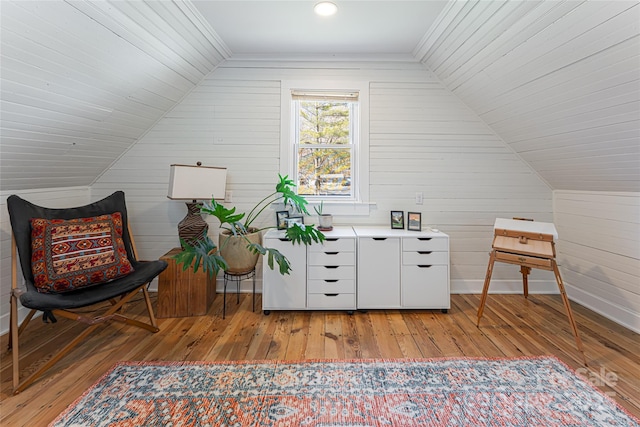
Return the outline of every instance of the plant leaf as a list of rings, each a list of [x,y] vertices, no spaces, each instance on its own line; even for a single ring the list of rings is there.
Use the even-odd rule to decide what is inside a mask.
[[[192,268],[196,273],[201,265],[203,270],[211,277],[218,274],[222,270],[228,269],[228,266],[223,257],[218,254],[217,247],[208,236],[197,242],[193,246],[180,239],[184,249],[173,257],[178,264],[183,264],[183,271]]]
[[[204,204],[201,208],[201,212],[211,215],[217,218],[222,226],[224,223],[229,224],[235,227],[237,223],[238,223],[245,217],[245,213],[236,214],[236,208],[234,207],[230,209],[227,208],[213,199],[211,201]]]
[[[325,235],[320,231],[313,225],[294,224],[290,227],[286,229],[285,236],[294,243],[309,245],[314,242],[318,243],[322,243],[325,239]]]

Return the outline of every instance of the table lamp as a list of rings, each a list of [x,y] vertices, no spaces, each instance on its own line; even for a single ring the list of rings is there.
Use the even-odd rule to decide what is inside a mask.
[[[170,165],[170,176],[168,194],[168,198],[174,200],[192,200],[186,203],[187,207],[187,215],[178,224],[178,235],[181,240],[181,247],[183,241],[191,245],[202,239],[207,235],[208,225],[200,215],[201,204],[196,200],[210,200],[214,198],[218,200],[224,200],[226,185],[227,168],[202,166],[200,161],[195,165],[182,165],[176,164]]]

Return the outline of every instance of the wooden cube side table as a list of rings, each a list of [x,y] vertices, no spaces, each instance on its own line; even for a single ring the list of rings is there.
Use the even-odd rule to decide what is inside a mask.
[[[201,316],[206,314],[214,299],[216,291],[215,284],[215,277],[211,277],[200,268],[196,274],[191,267],[183,271],[183,265],[177,263],[173,256],[180,252],[182,248],[174,248],[160,258],[168,263],[168,267],[159,275],[158,289],[157,318]]]

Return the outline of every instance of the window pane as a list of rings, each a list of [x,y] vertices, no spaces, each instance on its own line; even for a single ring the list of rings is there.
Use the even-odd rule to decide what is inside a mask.
[[[298,150],[298,194],[305,195],[351,196],[351,151],[349,147],[332,149],[303,147]]]
[[[301,101],[299,113],[300,115],[299,144],[350,144],[350,106],[348,102],[308,101]]]

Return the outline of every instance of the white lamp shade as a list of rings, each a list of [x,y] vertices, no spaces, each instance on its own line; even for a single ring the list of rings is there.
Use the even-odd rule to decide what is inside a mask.
[[[167,197],[174,200],[210,200],[213,198],[222,200],[225,197],[227,168],[202,166],[182,165],[175,164],[170,166],[170,177],[168,195]]]

